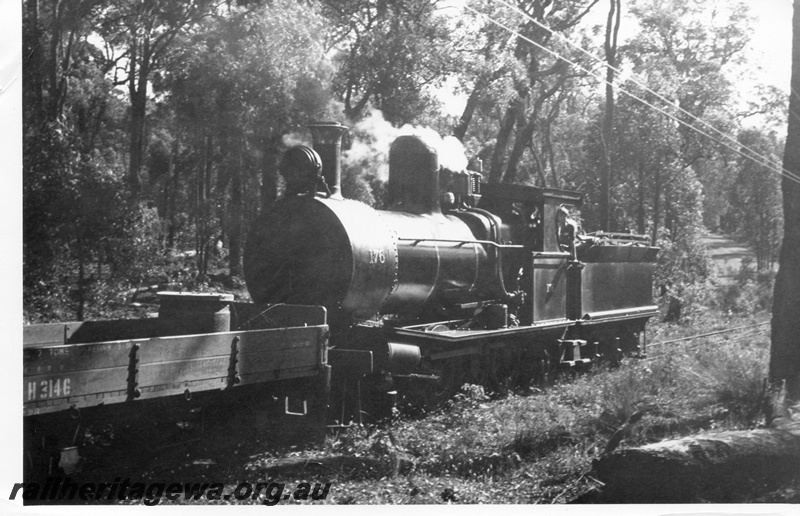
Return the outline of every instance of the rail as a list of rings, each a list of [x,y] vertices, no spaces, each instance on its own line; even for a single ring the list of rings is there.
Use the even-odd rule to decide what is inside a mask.
[[[660,345],[671,344],[684,341],[713,336],[726,333],[730,333],[738,330],[754,328],[770,324],[769,320],[764,322],[760,323],[721,330],[682,338],[648,344],[649,349]]]
[[[761,335],[765,334],[764,326],[770,324],[770,320],[752,325],[747,325],[701,334],[648,344],[646,349],[650,350],[653,347],[661,346],[669,344],[673,344],[695,340],[703,338],[711,338],[718,337],[722,335],[744,330],[753,330],[737,336],[734,342],[739,342],[748,337],[753,336]],[[651,360],[667,356],[668,352],[662,352],[648,357],[643,360]],[[688,349],[693,349],[693,345]]]

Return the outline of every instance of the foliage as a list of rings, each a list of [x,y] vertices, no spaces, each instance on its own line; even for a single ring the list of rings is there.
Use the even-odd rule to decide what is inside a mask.
[[[332,1],[322,1],[323,12],[332,24],[331,46],[335,53],[334,61],[338,68],[334,83],[334,92],[344,101],[344,114],[349,120],[356,121],[365,115],[368,108],[380,109],[388,120],[397,125],[416,122],[421,115],[432,108],[434,104],[430,88],[440,85],[446,75],[454,69],[452,46],[443,18],[436,13],[436,3],[429,0],[371,1],[360,0]]]
[[[665,194],[673,218],[656,244],[662,249],[659,253],[654,276],[654,284],[663,301],[677,300],[681,306],[681,317],[699,315],[708,306],[711,283],[716,273],[707,250],[702,241],[702,223],[700,186],[691,169],[685,168],[673,173]]]
[[[724,313],[748,315],[771,309],[775,276],[775,272],[771,269],[758,271],[754,268],[752,257],[745,257],[742,262],[741,267],[733,282],[724,283],[717,287],[714,306]]]
[[[173,274],[167,256],[191,256],[183,268],[200,287],[221,267],[229,278],[241,276],[241,251],[246,231],[261,209],[269,207],[282,190],[276,168],[283,150],[310,120],[333,119],[352,126],[354,141],[367,144],[346,156],[342,184],[345,195],[383,208],[386,172],[380,163],[400,125],[420,122],[462,140],[474,169],[482,159],[484,179],[584,191],[583,218],[589,231],[600,227],[601,171],[610,159],[610,229],[646,234],[662,248],[655,288],[681,300],[690,318],[714,303],[704,292],[713,276],[699,240],[705,226],[738,235],[753,246],[759,270],[774,261],[782,220],[777,198],[777,177],[729,148],[735,143],[687,116],[698,115],[723,134],[737,134],[739,145],[776,157],[783,143],[769,130],[742,129],[741,118],[760,111],[784,109],[786,98],[762,85],[747,113],[737,115],[731,77],[746,72],[744,57],[752,20],[739,2],[714,9],[705,4],[635,0],[624,10],[623,31],[632,34],[616,51],[614,127],[610,138],[603,132],[603,98],[596,78],[581,71],[598,63],[567,40],[599,55],[604,28],[590,23],[600,2],[513,1],[523,14],[495,1],[471,0],[463,9],[431,0],[375,1],[295,1],[203,2],[180,5],[160,1],[123,3],[104,0],[52,3],[26,2],[23,21],[24,71],[25,188],[24,195],[26,312],[33,318],[84,316],[105,297],[94,294]],[[451,88],[467,102],[459,119],[444,112],[437,93]],[[622,92],[623,88],[714,137],[706,138]],[[751,309],[740,304],[748,287],[739,286],[722,296],[731,311]],[[47,295],[61,307],[34,316]],[[625,80],[628,76],[648,86],[667,102]],[[377,118],[391,130],[378,131]]]
[[[756,269],[761,270],[771,268],[777,258],[780,240],[783,229],[778,174],[748,159],[739,158],[738,173],[735,183],[731,187],[731,207],[727,215],[726,221],[747,244],[756,252]],[[739,137],[740,143],[777,163],[778,143],[774,134],[768,135],[754,129],[741,131]]]

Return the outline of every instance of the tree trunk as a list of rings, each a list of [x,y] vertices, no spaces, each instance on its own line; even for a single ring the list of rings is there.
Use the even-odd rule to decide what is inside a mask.
[[[244,163],[243,155],[244,153],[243,144],[241,143],[237,146],[238,154],[236,162],[231,171],[231,184],[230,213],[229,222],[230,226],[229,237],[229,263],[230,275],[240,277],[243,275],[242,266],[242,228],[243,204],[242,179]]]
[[[612,437],[603,455],[593,462],[591,474],[604,485],[580,497],[576,503],[640,503],[733,502],[745,501],[780,486],[800,473],[800,417],[792,418],[785,382],[780,388],[771,392],[765,409],[768,428],[749,431],[730,431],[672,440],[626,450],[612,451],[618,442]],[[644,413],[640,412],[631,417],[628,424],[616,433],[621,435],[630,431],[630,424],[636,424]],[[793,408],[795,414],[800,408],[799,403]]]
[[[547,188],[546,172],[544,163],[539,152],[538,153],[533,141],[531,141],[529,145],[529,150],[533,158],[537,174],[541,183],[541,188]],[[503,182],[512,183],[516,180],[516,175],[505,175]]]
[[[40,43],[42,32],[39,23],[39,0],[26,0],[26,21],[30,29],[23,32],[25,43],[24,51],[27,55],[25,70],[26,91],[32,92],[33,106],[28,106],[28,110],[33,113],[36,120],[41,120],[44,112],[44,99],[42,75],[43,67],[43,53]]]
[[[516,182],[516,177],[517,167],[526,147],[532,142],[533,135],[539,123],[538,116],[538,109],[534,109],[534,111],[530,118],[526,123],[520,118],[516,135],[511,151],[509,155],[505,173],[503,174],[502,181],[504,183],[512,184]],[[541,160],[537,153],[535,160],[538,175],[544,174]]]
[[[262,141],[261,164],[262,181],[261,190],[261,208],[262,212],[268,210],[276,200],[278,195],[278,176],[277,153],[277,141],[280,137],[276,138],[270,137],[264,137]]]
[[[644,180],[645,174],[645,167],[643,163],[639,161],[638,173],[638,192],[637,215],[637,231],[640,235],[644,235],[646,230],[645,196]]]
[[[85,271],[85,264],[84,243],[82,238],[79,235],[76,240],[78,264],[78,305],[76,311],[76,318],[79,322],[84,320],[86,297],[85,288],[86,284]]]
[[[555,161],[555,154],[552,143],[552,138],[551,125],[549,122],[543,131],[542,151],[546,153],[547,157],[547,163],[549,164],[552,180],[552,188],[559,188],[557,169]],[[546,181],[544,181],[542,186],[546,188],[547,184]]]
[[[463,141],[469,125],[472,119],[482,92],[477,85],[473,90],[468,99],[466,105],[458,123],[453,130],[453,136],[457,138],[459,141]]]
[[[196,229],[195,233],[196,263],[198,270],[198,280],[203,282],[208,271],[208,256],[210,248],[211,206],[211,181],[213,162],[213,137],[208,135],[202,138],[202,147],[203,159],[198,165],[198,174],[196,188]]]
[[[505,153],[512,130],[517,119],[518,110],[520,109],[519,102],[513,102],[507,109],[500,127],[492,155],[489,176],[489,182],[496,183],[501,183],[503,172],[503,164],[505,157]]]
[[[53,121],[58,118],[58,114],[57,110],[59,94],[58,90],[59,80],[58,65],[59,61],[59,50],[62,34],[61,17],[61,1],[55,1],[52,7],[53,11],[51,15],[52,16],[48,63],[48,73],[49,77],[48,82],[48,117],[49,121]]]
[[[532,141],[533,136],[537,128],[541,125],[550,123],[549,119],[541,120],[539,116],[542,107],[545,101],[552,97],[563,85],[566,81],[568,68],[563,66],[559,68],[557,65],[550,69],[554,71],[546,73],[560,73],[553,86],[543,92],[536,98],[532,112],[526,124],[521,112],[519,114],[520,120],[516,137],[508,161],[502,182],[511,184],[515,182],[518,163],[521,159],[525,149]],[[537,155],[537,163],[543,174],[544,172],[544,165]]]
[[[655,173],[655,181],[653,199],[653,217],[652,240],[652,245],[655,246],[658,240],[658,234],[660,214],[661,181],[661,172],[656,166]]]
[[[777,487],[790,476],[800,472],[800,422],[790,420],[773,428],[748,431],[732,431],[656,443],[638,448],[618,450],[603,456],[593,463],[593,476],[605,485],[600,491],[580,501],[611,503],[682,503],[706,501],[717,502],[730,502],[743,501],[757,490]]]
[[[136,195],[140,193],[142,184],[141,179],[141,171],[145,146],[145,127],[147,96],[147,86],[149,78],[151,51],[149,38],[145,37],[141,42],[141,49],[138,41],[135,37],[131,46],[130,73],[128,86],[131,105],[131,117],[129,129],[129,166],[127,180],[132,192]],[[135,72],[138,66],[138,73]]]
[[[606,72],[606,98],[602,132],[603,140],[603,163],[600,173],[599,218],[599,229],[609,232],[611,223],[610,215],[611,211],[610,205],[611,201],[610,196],[612,177],[612,165],[611,161],[613,134],[614,93],[613,84],[615,73],[617,45],[617,38],[619,30],[621,12],[620,0],[610,0],[610,7],[608,15],[605,40]]]
[[[164,208],[165,214],[164,216],[167,226],[166,251],[173,249],[175,245],[177,207],[176,207],[179,185],[179,181],[175,162],[178,157],[179,147],[177,138],[174,138],[170,153],[168,169],[164,190]]]
[[[772,321],[771,349],[769,373],[771,382],[775,384],[785,379],[790,399],[800,400],[800,316],[800,235],[800,184],[784,176],[782,180],[784,223],[784,234],[779,259],[779,268],[775,282]],[[783,168],[796,176],[800,176],[800,120],[795,116],[789,116],[787,137],[784,151]],[[793,92],[800,92],[800,0],[794,0],[792,65],[791,86]],[[795,94],[790,97],[789,111],[794,114],[800,112],[800,98]]]

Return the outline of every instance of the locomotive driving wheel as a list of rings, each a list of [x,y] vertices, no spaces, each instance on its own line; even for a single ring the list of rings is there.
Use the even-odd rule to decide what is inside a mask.
[[[468,364],[464,358],[453,358],[434,365],[434,369],[438,372],[439,379],[429,382],[410,382],[404,396],[406,403],[412,406],[421,407],[428,411],[434,410],[440,407],[459,391],[462,385],[466,382],[465,369]]]
[[[523,382],[523,354],[521,349],[506,347],[493,351],[490,355],[491,364],[489,369],[490,375],[491,389],[501,395],[505,395],[522,386]]]
[[[455,359],[444,360],[441,365],[440,379],[432,385],[428,392],[426,403],[430,408],[435,408],[441,406],[454,395],[456,394],[464,383],[465,363],[464,359],[460,358],[453,358]]]

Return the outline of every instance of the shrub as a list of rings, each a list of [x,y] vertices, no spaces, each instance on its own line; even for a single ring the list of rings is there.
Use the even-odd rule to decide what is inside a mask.
[[[709,288],[714,278],[714,269],[706,248],[696,232],[685,231],[674,239],[666,237],[658,240],[660,250],[654,276],[655,291],[661,293],[662,313],[668,313],[667,306],[676,301],[680,307],[680,319],[688,323],[701,315],[706,311],[709,304]]]
[[[756,271],[753,266],[753,260],[750,256],[742,260],[740,269],[733,282],[720,284],[715,290],[713,307],[726,314],[748,315],[771,310],[772,300],[774,286],[775,272],[771,270]]]

